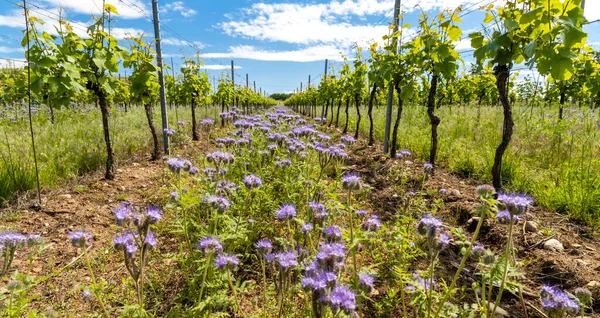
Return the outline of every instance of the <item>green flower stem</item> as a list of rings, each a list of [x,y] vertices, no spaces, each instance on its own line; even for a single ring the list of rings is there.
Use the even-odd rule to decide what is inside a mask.
[[[406,318],[408,317],[406,305],[405,296],[406,293],[405,288],[405,282],[403,278],[400,281],[400,285],[401,291],[400,289],[401,295],[401,301],[402,305],[403,317]]]
[[[483,212],[480,217],[474,234],[469,245],[468,249],[467,249],[459,267],[456,272],[452,281],[449,287],[444,294],[441,301],[440,300],[440,305],[436,311],[433,317],[438,317],[442,310],[443,306],[448,299],[459,278],[462,271],[465,266],[467,261],[471,254],[474,245],[478,236],[483,223],[484,217]]]
[[[239,312],[241,316],[245,318],[246,317],[239,305],[238,297],[237,296],[237,292],[232,280],[231,273],[231,271],[229,270],[227,271],[228,275],[228,279],[230,287],[231,288],[233,293],[237,311]]]
[[[353,262],[354,276],[356,276],[357,278],[358,273],[357,268],[356,251],[354,246],[354,225],[353,214],[351,204],[351,190],[348,190],[347,205],[348,203],[348,212],[350,215],[350,242],[352,254]]]
[[[85,257],[87,267],[94,286],[94,294],[103,312],[106,317],[111,317],[107,310],[106,309],[102,299],[103,298],[99,296],[97,289],[97,285],[98,287],[89,259],[87,252],[87,248],[84,247],[84,259]]]
[[[213,254],[211,253],[209,253],[207,257],[207,258],[203,275],[201,282],[201,288],[198,300],[198,303],[200,303],[202,299],[204,294],[205,284],[207,276],[208,270],[211,265]]]
[[[267,317],[266,316],[266,311],[268,302],[267,283],[266,275],[265,262],[264,257],[261,256],[261,261],[263,284],[263,293],[264,297],[263,310],[263,316]]]
[[[430,281],[429,288],[426,288],[427,298],[427,317],[429,318],[431,314],[433,286],[434,280],[434,273],[435,261],[437,257],[437,253],[434,255],[432,251],[431,254],[432,252],[431,262],[429,270],[429,279]]]
[[[513,226],[513,217],[512,214],[509,223],[509,233],[506,252],[505,253],[505,258],[506,262],[502,280],[501,282],[500,289],[492,310],[491,314],[494,315],[501,299],[506,282],[506,278],[508,273],[508,269],[510,265],[509,258],[510,260],[510,255],[512,248]]]

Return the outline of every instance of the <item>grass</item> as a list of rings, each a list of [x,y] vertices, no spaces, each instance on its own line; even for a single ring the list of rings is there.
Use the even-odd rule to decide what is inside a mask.
[[[34,117],[34,131],[37,149],[41,183],[43,188],[52,188],[83,174],[103,169],[106,155],[100,112],[93,108],[89,110],[74,111],[69,109],[55,112],[56,119],[53,125],[48,116],[44,114]],[[0,118],[0,181],[0,202],[10,200],[15,194],[33,189],[36,185],[34,165],[27,119],[15,123],[5,118]],[[152,146],[151,139],[143,107],[133,107],[127,112],[120,110],[112,113],[110,120],[111,136],[116,157],[116,165],[135,157],[149,153]],[[188,124],[181,128],[181,134],[191,135],[190,119],[191,113],[188,108],[176,110],[172,108],[169,113],[170,126],[175,128],[177,120],[183,120]],[[217,118],[221,109],[214,107],[198,109],[198,120],[207,117]],[[159,134],[161,130],[159,107],[155,107],[154,121]]]
[[[598,116],[584,109],[570,109],[562,122],[558,121],[557,110],[553,108],[514,106],[515,134],[504,159],[502,174],[506,189],[523,192],[533,195],[539,205],[568,215],[573,218],[587,223],[597,228],[600,224],[600,152],[600,136]],[[481,107],[479,116],[477,106],[449,106],[435,111],[440,115],[438,164],[463,177],[471,177],[486,182],[491,182],[491,171],[495,149],[500,142],[502,126],[502,108],[493,106]],[[425,107],[412,105],[405,106],[399,130],[399,149],[408,148],[418,158],[424,161],[428,158],[430,143],[430,127]],[[373,109],[375,139],[383,141],[385,120],[385,105]],[[369,122],[364,108],[359,132],[364,136],[368,136]],[[353,132],[356,122],[356,112],[352,105],[349,115],[350,119],[349,127]],[[344,126],[345,116],[343,106],[340,115],[340,127]]]

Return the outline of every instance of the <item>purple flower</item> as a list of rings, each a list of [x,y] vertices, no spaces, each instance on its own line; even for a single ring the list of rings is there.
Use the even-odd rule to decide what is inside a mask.
[[[289,220],[293,219],[296,215],[296,209],[294,204],[285,204],[280,207],[280,209],[276,212],[278,220]]]
[[[344,143],[350,145],[352,144],[357,140],[353,137],[348,135],[345,135],[340,138],[340,140]]]
[[[362,273],[364,274],[359,274],[359,288],[363,290],[368,293],[369,292],[370,292],[374,285],[375,278],[374,277],[367,273]]]
[[[156,206],[148,206],[147,211],[147,216],[149,224],[155,224],[160,220],[162,216],[161,214],[162,210],[160,207]]]
[[[354,212],[356,213],[355,214],[360,217],[363,217],[367,215],[368,213],[368,211],[366,210],[358,210]]]
[[[189,172],[190,175],[194,175],[198,173],[199,172],[199,168],[195,167],[191,167],[188,172]]]
[[[566,314],[578,314],[580,306],[578,302],[572,297],[555,286],[543,286],[541,293],[542,299],[542,309],[548,313],[549,317],[562,317]]]
[[[336,312],[340,310],[344,311],[347,315],[352,315],[352,314],[356,308],[355,294],[348,288],[343,286],[339,286],[334,288],[331,292],[328,298],[328,302],[331,307],[332,311]]]
[[[41,240],[41,236],[34,234],[29,235],[16,232],[6,231],[1,233],[0,234],[0,254],[4,247],[8,248],[13,249],[20,247],[24,247],[26,245],[33,245],[39,243]]]
[[[343,261],[345,254],[345,248],[343,244],[339,243],[326,243],[321,245],[320,244],[317,254],[316,258],[319,263],[326,265],[330,265],[337,262]]]
[[[218,190],[227,194],[230,194],[238,190],[240,188],[233,182],[225,180],[222,180],[217,183],[217,190]]]
[[[292,161],[288,159],[283,159],[276,162],[275,165],[278,168],[286,168],[292,165]]]
[[[301,231],[305,234],[306,234],[310,231],[314,229],[314,227],[312,223],[307,223],[302,226]]]
[[[132,216],[133,210],[133,205],[130,201],[125,201],[120,203],[119,207],[118,207],[112,210],[115,216],[116,222],[116,224],[121,226],[124,223]]]
[[[222,254],[220,255],[219,255],[215,261],[215,266],[220,269],[230,270],[234,269],[238,266],[240,262],[236,256],[234,255]]]
[[[69,232],[68,235],[70,239],[73,246],[83,248],[89,246],[90,243],[92,238],[92,234],[86,231],[82,230],[78,231]],[[1,245],[8,246],[10,246],[9,245],[5,243]]]
[[[425,215],[420,221],[417,227],[418,232],[422,235],[426,235],[429,237],[433,237],[437,236],[442,225],[442,222],[435,218],[430,215]]]
[[[261,239],[263,240],[259,240],[255,245],[260,254],[265,255],[271,253],[273,246],[271,241],[266,239]]]
[[[86,289],[82,291],[82,297],[84,301],[89,301],[91,300],[93,296],[91,292],[88,290]]]
[[[174,130],[169,128],[165,128],[164,131],[167,136],[171,136],[176,133],[175,132]]]
[[[173,191],[171,193],[170,192],[171,200],[176,201],[179,197],[179,195],[177,191]]]
[[[370,231],[374,232],[379,230],[381,227],[382,223],[380,219],[379,219],[377,215],[371,215],[361,226],[363,230]]]
[[[309,203],[309,209],[312,211],[314,219],[318,221],[322,221],[328,214],[328,210],[325,206],[324,204],[312,201],[310,202]]]
[[[298,266],[297,258],[297,254],[293,251],[290,251],[286,252],[274,253],[274,261],[284,270],[286,270],[292,267]]]
[[[155,234],[153,232],[149,232],[146,237],[144,241],[145,245],[151,248],[154,248],[157,242]]]
[[[396,156],[397,158],[401,158],[410,157],[412,155],[410,151],[406,149],[401,150],[398,154],[397,152]]]
[[[425,162],[423,165],[424,172],[427,174],[431,174],[433,172],[434,166],[429,162]]]
[[[181,126],[185,125],[185,121],[181,120],[180,120],[176,122],[178,123],[177,124]]]
[[[355,172],[349,172],[342,176],[342,185],[344,189],[349,190],[359,190],[361,187],[361,183],[360,176]]]
[[[199,240],[199,241],[197,245],[197,248],[201,249],[204,254],[212,254],[221,253],[223,249],[222,244],[215,238],[211,236],[206,236]]]
[[[233,163],[235,161],[235,157],[231,154],[226,152],[219,151],[215,151],[206,155],[207,161],[210,162],[215,163],[215,165],[220,166],[222,163],[227,164]]]
[[[220,196],[219,196],[210,195],[203,198],[202,201],[210,205],[220,213],[222,213],[229,209],[230,205],[231,205],[228,199],[225,198]]]
[[[337,226],[333,225],[331,226],[323,229],[323,234],[325,239],[329,242],[336,242],[341,240],[342,236],[341,230],[337,227]]]
[[[116,249],[121,251],[125,251],[127,257],[131,257],[134,255],[138,248],[136,240],[137,235],[127,230],[121,233],[116,235],[113,242]]]
[[[186,163],[186,161],[178,158],[171,158],[167,160],[167,165],[170,171],[174,173],[180,173],[183,168],[184,170]]]
[[[472,252],[471,250],[472,255],[476,258],[478,258],[482,257],[485,253],[485,247],[482,245],[478,243],[475,243],[472,248]]]
[[[262,184],[262,180],[257,176],[253,174],[251,174],[246,176],[245,176],[243,181],[245,186],[250,189],[255,188],[259,188]]]
[[[450,239],[448,235],[444,233],[441,233],[438,237],[438,250],[441,250],[442,248],[450,243]]]
[[[506,210],[512,215],[519,216],[524,215],[528,207],[532,206],[533,199],[523,194],[507,193],[500,193],[497,199],[501,204],[501,210]]]
[[[522,216],[518,215],[512,215],[509,211],[505,210],[499,212],[496,216],[496,218],[500,224],[509,224],[512,219],[513,224],[517,224],[522,218]]]

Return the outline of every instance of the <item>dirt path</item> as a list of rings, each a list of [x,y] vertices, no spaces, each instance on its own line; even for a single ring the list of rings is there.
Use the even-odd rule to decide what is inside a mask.
[[[40,234],[49,246],[31,266],[31,276],[38,277],[49,275],[69,265],[67,269],[39,286],[33,291],[42,295],[32,303],[32,307],[42,311],[59,312],[61,316],[65,315],[82,316],[91,309],[83,301],[81,295],[83,286],[88,284],[91,280],[82,258],[72,263],[82,252],[71,245],[67,235],[69,231],[85,229],[93,233],[94,242],[89,254],[91,260],[102,260],[106,265],[95,264],[104,268],[95,274],[109,282],[110,287],[118,286],[121,280],[120,276],[125,277],[124,269],[111,247],[112,238],[120,229],[114,225],[114,217],[111,209],[121,200],[128,200],[141,205],[147,202],[154,202],[163,199],[157,195],[161,187],[160,180],[163,174],[164,165],[163,161],[151,162],[146,161],[123,166],[118,172],[114,180],[100,180],[98,175],[87,176],[69,185],[44,194],[44,212],[29,210],[15,210],[7,209],[0,212],[3,227],[13,228],[22,232]],[[13,266],[23,272],[27,271],[28,263],[22,249],[15,258]],[[6,294],[8,290],[0,290],[0,294]]]
[[[523,293],[528,303],[529,317],[541,317],[532,306],[539,308],[539,291],[543,284],[560,286],[570,292],[579,287],[586,287],[592,291],[595,301],[593,306],[594,312],[600,312],[600,264],[600,241],[592,236],[592,229],[569,220],[566,216],[542,209],[535,205],[527,213],[525,220],[531,222],[536,228],[525,228],[525,222],[521,221],[517,227],[514,243],[518,259],[522,264],[519,270],[526,275],[520,281],[524,286]],[[444,223],[462,228],[471,235],[475,228],[475,208],[478,201],[474,192],[479,183],[471,179],[463,179],[439,169],[434,176],[428,178],[423,182],[423,163],[413,158],[391,160],[383,155],[380,145],[368,146],[363,138],[355,147],[348,164],[349,169],[359,171],[373,188],[370,200],[373,211],[378,211],[384,219],[394,217],[407,202],[405,191],[411,190],[421,194],[430,206],[437,200],[443,201],[441,213]],[[498,255],[502,253],[507,239],[506,226],[499,224],[494,218],[485,221],[478,241],[491,249]],[[440,257],[444,260],[440,263],[448,274],[446,280],[451,278],[460,262],[459,249],[454,249]],[[508,294],[503,301],[506,310],[514,317],[519,317],[523,314],[517,298]],[[469,286],[477,277],[473,274],[478,270],[471,263],[463,272],[462,285]],[[544,243],[552,238],[562,243],[564,250],[560,252],[544,249]],[[405,189],[398,191],[402,183]],[[412,215],[418,218],[422,215]],[[597,313],[594,317],[600,317]]]

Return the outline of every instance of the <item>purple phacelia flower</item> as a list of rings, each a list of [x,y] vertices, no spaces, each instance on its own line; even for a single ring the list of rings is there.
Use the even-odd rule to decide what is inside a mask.
[[[355,172],[349,172],[342,176],[342,185],[344,189],[349,190],[359,190],[361,187],[361,183],[360,176]]]
[[[265,255],[271,253],[273,246],[271,241],[266,239],[261,239],[263,240],[259,240],[255,245],[260,254]]]
[[[92,234],[89,232],[82,230],[78,231],[69,232],[68,235],[70,239],[73,246],[83,248],[87,247],[90,243],[92,238]],[[2,245],[7,246],[7,243]]]
[[[239,264],[240,262],[238,258],[234,255],[222,254],[216,258],[215,262],[215,266],[220,269],[228,270],[232,270],[236,268]]]
[[[243,181],[245,186],[250,189],[255,188],[259,188],[262,184],[262,180],[257,176],[253,174],[251,174],[246,176],[245,176]]]
[[[356,308],[356,304],[355,295],[349,288],[342,286],[338,286],[333,289],[330,293],[328,298],[328,302],[332,310],[332,311],[336,312],[340,310],[348,315],[352,315]]]
[[[331,226],[323,229],[323,234],[326,241],[331,242],[336,242],[341,240],[342,239],[342,235],[341,231],[338,226],[333,225]]]
[[[285,204],[280,207],[280,209],[276,212],[278,220],[289,220],[293,219],[296,215],[296,209],[294,204]]]
[[[379,230],[381,227],[382,223],[380,219],[375,215],[371,215],[361,226],[363,230],[370,231],[374,232]]]
[[[144,243],[144,244],[150,248],[154,248],[157,242],[156,236],[153,232],[149,232],[145,238]]]
[[[211,236],[206,236],[199,240],[197,247],[198,248],[205,254],[217,254],[222,252],[223,248],[221,243],[215,238]]]
[[[362,273],[364,274],[359,274],[359,288],[367,293],[371,291],[374,286],[374,284],[375,278],[371,275],[367,273]]]
[[[312,230],[314,229],[314,227],[312,223],[307,223],[302,226],[301,231],[305,234],[306,234]]]
[[[500,209],[508,211],[511,215],[520,216],[525,214],[527,208],[531,206],[533,202],[532,198],[523,194],[505,193],[500,193],[497,199],[500,203]]]

